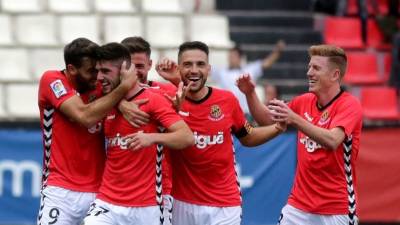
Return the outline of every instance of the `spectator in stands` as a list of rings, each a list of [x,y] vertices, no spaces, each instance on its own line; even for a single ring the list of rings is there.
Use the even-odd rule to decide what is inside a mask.
[[[211,73],[211,78],[217,83],[220,88],[226,89],[234,93],[234,95],[238,98],[240,105],[243,110],[245,114],[250,114],[247,106],[245,97],[239,90],[235,84],[236,80],[240,74],[245,73],[251,74],[253,80],[256,80],[261,77],[263,73],[263,69],[267,69],[271,67],[275,62],[280,57],[281,53],[285,46],[285,42],[281,40],[277,42],[277,43],[272,53],[266,56],[264,59],[251,62],[245,65],[242,65],[243,53],[241,49],[237,46],[233,48],[229,51],[229,68],[212,68]]]
[[[170,67],[172,64],[170,60],[164,60],[159,66],[163,73],[179,74],[188,91],[185,100],[181,105],[179,113],[193,131],[195,138],[195,145],[180,151],[171,151],[171,156],[173,172],[173,179],[172,194],[174,198],[173,225],[184,225],[193,224],[197,225],[210,224],[222,224],[239,225],[241,221],[241,199],[235,167],[234,151],[232,135],[236,136],[241,143],[246,146],[256,146],[274,137],[286,129],[286,124],[277,123],[273,125],[254,128],[247,122],[237,100],[231,92],[217,88],[205,86],[211,67],[208,61],[209,48],[203,42],[184,42],[179,48],[178,57],[178,67]]]
[[[85,224],[90,225],[115,224],[128,225],[132,224],[149,225],[160,225],[163,219],[162,214],[162,184],[161,168],[162,152],[158,145],[166,146],[171,149],[183,149],[194,144],[193,134],[187,125],[171,106],[170,102],[163,96],[153,92],[150,88],[142,88],[137,82],[129,91],[126,96],[129,102],[138,99],[148,99],[147,103],[141,106],[142,110],[151,115],[149,123],[139,128],[130,125],[115,107],[107,116],[104,123],[104,131],[107,141],[107,157],[102,182],[95,200],[85,220]],[[99,72],[98,77],[106,94],[111,92],[120,82],[119,69],[122,62],[130,59],[130,52],[120,43],[110,43],[100,47],[97,51],[98,60],[96,68]],[[158,126],[163,126],[168,131],[164,133],[158,132]]]
[[[259,124],[264,125],[274,122],[285,122],[298,129],[297,152],[297,166],[294,184],[286,206],[282,209],[282,213],[279,221],[279,225],[296,225],[300,224],[315,225],[330,225],[335,224],[340,225],[357,224],[355,183],[356,177],[354,167],[359,150],[360,136],[362,124],[362,109],[358,99],[341,89],[340,84],[346,71],[347,59],[345,52],[340,48],[328,45],[311,46],[309,50],[310,60],[307,73],[309,88],[309,93],[296,97],[287,105],[283,101],[271,100],[268,108],[258,100],[253,84],[247,75],[241,76],[238,81],[239,88],[246,95],[250,110],[255,119]]]
[[[274,99],[279,99],[280,97],[280,91],[278,87],[270,83],[266,82],[263,86],[264,94],[264,103],[265,105],[269,105],[269,102]]]
[[[112,109],[125,95],[136,82],[136,77],[134,67],[127,68],[130,62],[124,64],[121,68],[121,83],[107,96],[101,97],[101,90],[96,88],[96,82],[97,72],[95,68],[96,60],[95,52],[99,46],[86,38],[79,38],[66,45],[64,49],[65,69],[61,71],[46,71],[42,76],[39,83],[39,92],[38,101],[43,132],[44,158],[40,209],[38,216],[38,224],[80,225],[90,206],[100,185],[103,172],[105,156],[104,145],[104,139],[101,121],[108,111]]]

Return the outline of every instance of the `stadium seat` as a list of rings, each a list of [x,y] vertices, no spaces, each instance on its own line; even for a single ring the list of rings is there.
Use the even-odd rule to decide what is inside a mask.
[[[88,0],[48,0],[48,6],[50,10],[50,11],[58,13],[85,13],[90,11],[89,2]]]
[[[184,25],[183,18],[178,16],[153,16],[147,18],[146,29],[146,35],[147,39],[153,47],[170,48],[175,48],[181,44],[184,40]]]
[[[229,37],[229,23],[227,17],[219,15],[192,15],[190,21],[190,40],[202,41],[212,47],[229,48],[233,46],[233,44]]]
[[[5,81],[9,82],[18,81],[27,81],[31,80],[29,75],[28,58],[27,50],[20,48],[0,48],[0,81]]]
[[[377,60],[377,56],[373,53],[355,52],[347,52],[348,65],[347,72],[344,78],[344,81],[349,84],[360,85],[383,84],[384,80],[383,75],[379,73]]]
[[[167,0],[169,1],[163,0],[143,0],[141,1],[142,5],[142,10],[147,13],[183,13],[183,11],[179,0]]]
[[[39,118],[38,101],[37,103],[38,93],[38,84],[11,84],[7,85],[6,89],[7,93],[7,99],[6,104],[9,114],[16,117],[31,118]]]
[[[176,62],[177,62],[178,58],[178,49],[168,49],[169,50],[165,50],[163,53],[161,58],[168,58]]]
[[[84,37],[89,39],[94,42],[99,43],[99,38],[98,19],[96,16],[76,15],[72,15],[68,16],[60,16],[60,36],[62,44],[66,44],[79,37]]]
[[[398,103],[399,103],[397,94],[395,88],[385,87],[366,87],[361,89],[361,104],[363,108],[363,114],[365,118],[370,119],[392,120],[396,120],[400,119],[399,107]]]
[[[65,68],[65,65],[63,57],[63,49],[59,48],[41,48],[39,49],[35,49],[30,51],[29,58],[31,61],[30,66],[31,64],[31,70],[33,74],[33,76],[35,80],[39,80],[41,76],[45,71],[50,70],[61,70]]]
[[[153,48],[151,52],[152,67],[148,74],[148,80],[159,81],[165,81],[162,77],[158,75],[155,69],[156,64],[157,64],[160,59],[160,52],[156,51]]]
[[[222,68],[228,67],[228,57],[229,51],[227,50],[211,50],[209,56],[209,61],[211,65],[212,66],[216,66]]]
[[[138,16],[106,16],[103,23],[104,27],[103,30],[105,42],[120,42],[125,38],[131,36],[143,36],[142,19]]]
[[[388,0],[367,0],[367,7],[368,13],[369,15],[378,14],[382,14],[386,15],[388,11]],[[359,11],[358,10],[357,0],[348,0],[347,3],[347,14],[350,15],[358,15]],[[377,9],[375,8],[373,2],[371,1],[375,1],[377,4]]]
[[[10,17],[4,14],[5,15],[0,15],[0,45],[9,45],[13,43],[12,37],[12,33]]]
[[[384,55],[384,81],[387,82],[389,81],[391,72],[392,62],[392,55],[389,53],[388,53]]]
[[[369,19],[367,23],[367,45],[370,47],[376,48],[389,50],[391,47],[392,46],[388,43],[384,43],[384,37],[376,21],[377,20]]]
[[[6,112],[4,108],[5,96],[5,92],[3,86],[4,85],[0,85],[0,118],[4,118],[6,116]]]
[[[94,3],[95,10],[98,12],[117,12],[115,13],[124,12],[134,12],[136,11],[136,7],[133,4],[131,0],[111,0],[113,1],[107,0],[95,0]]]
[[[2,11],[9,12],[18,13],[35,12],[39,12],[43,9],[42,0],[1,0],[1,7]]]
[[[29,45],[38,45],[49,46],[57,44],[55,28],[56,24],[54,16],[49,14],[34,14],[30,15],[21,15],[17,16],[16,21],[16,36],[19,43]]]
[[[361,35],[361,24],[359,19],[355,18],[328,17],[327,17],[325,21],[325,32],[324,30],[325,43],[330,44],[337,45],[344,48],[363,48],[364,46]]]

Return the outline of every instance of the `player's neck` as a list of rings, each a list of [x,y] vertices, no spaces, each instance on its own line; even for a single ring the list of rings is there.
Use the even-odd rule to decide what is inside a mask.
[[[125,97],[127,99],[129,99],[136,95],[136,94],[143,88],[138,85],[136,83],[128,92]]]
[[[322,93],[317,94],[318,101],[318,105],[321,107],[323,107],[332,101],[341,91],[341,90],[340,86],[334,86],[330,88]]]
[[[69,73],[67,69],[63,70],[62,72],[65,76],[73,88],[76,89],[77,85],[77,82],[75,77]]]
[[[210,91],[208,87],[206,86],[205,86],[198,91],[196,92],[191,92],[189,91],[186,96],[190,99],[196,101],[202,100],[206,95],[207,97],[208,92]]]

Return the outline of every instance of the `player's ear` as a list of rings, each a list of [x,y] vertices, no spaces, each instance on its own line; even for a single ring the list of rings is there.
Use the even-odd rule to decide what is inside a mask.
[[[76,75],[78,72],[77,68],[75,66],[71,64],[67,64],[66,69],[68,73],[72,75]]]

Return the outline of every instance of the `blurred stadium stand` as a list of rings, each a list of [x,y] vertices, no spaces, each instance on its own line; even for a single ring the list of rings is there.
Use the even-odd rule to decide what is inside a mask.
[[[181,42],[191,40],[202,40],[211,46],[210,61],[212,65],[226,66],[228,49],[236,42],[243,49],[248,61],[260,59],[273,50],[275,43],[282,38],[287,45],[278,61],[269,69],[265,71],[259,83],[266,81],[279,87],[285,100],[289,100],[294,96],[308,91],[306,74],[308,61],[307,51],[310,45],[324,43],[336,44],[344,48],[349,53],[349,68],[344,87],[355,95],[360,98],[364,107],[365,127],[374,129],[365,129],[366,136],[389,141],[382,147],[374,145],[379,152],[399,147],[399,141],[394,138],[400,136],[399,131],[400,119],[393,114],[399,114],[399,90],[390,86],[389,82],[390,70],[394,60],[391,56],[392,44],[384,42],[384,38],[375,18],[376,14],[388,12],[388,0],[378,0],[378,9],[374,8],[371,0],[367,0],[369,13],[367,43],[362,43],[361,28],[356,0],[349,0],[344,16],[312,12],[312,8],[320,0],[144,0],[0,0],[0,129],[22,128],[38,128],[37,85],[41,75],[47,69],[64,69],[62,48],[64,44],[77,37],[84,36],[101,44],[112,41],[119,41],[128,36],[140,35],[151,42],[153,62],[165,56],[176,60],[177,52],[176,48]],[[392,198],[399,200],[388,204],[381,203],[383,207],[397,207],[397,213],[385,214],[385,210],[368,202],[362,205],[361,218],[364,224],[395,224],[400,222],[400,198],[398,194]],[[368,163],[372,161],[372,157],[367,159],[361,157],[364,168],[368,168]],[[149,75],[150,79],[161,80],[153,69]],[[364,184],[369,185],[380,180],[371,178]],[[400,172],[399,166],[390,165],[395,171]],[[391,139],[380,138],[390,133]],[[399,182],[392,184],[399,190]],[[386,117],[389,112],[389,108],[394,113]],[[371,209],[376,209],[374,214],[370,214]],[[364,144],[365,149],[372,145]],[[354,81],[356,74],[360,79]],[[366,193],[365,188],[360,193]],[[375,149],[370,147],[370,152]],[[385,132],[389,128],[391,132]]]

